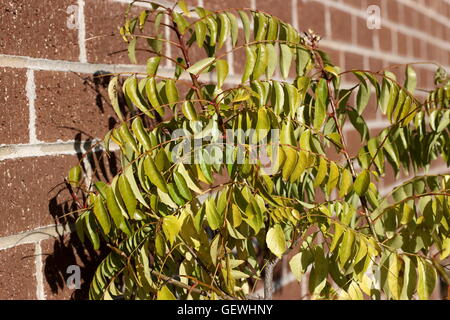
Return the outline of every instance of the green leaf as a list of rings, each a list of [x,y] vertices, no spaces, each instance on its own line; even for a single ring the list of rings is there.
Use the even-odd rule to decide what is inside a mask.
[[[166,182],[151,157],[146,157],[144,161],[144,167],[145,173],[151,182],[159,189],[165,193],[169,192],[168,191],[167,187]]]
[[[289,76],[289,72],[292,60],[292,52],[290,47],[286,44],[280,44],[280,62],[281,74],[284,79],[287,79]]]
[[[148,106],[147,104],[141,96],[140,92],[138,90],[138,85],[137,80],[135,76],[134,76],[127,78],[124,83],[125,93],[136,107],[150,117],[154,117],[149,112]]]
[[[217,48],[220,49],[223,45],[225,43],[226,39],[230,32],[231,25],[227,15],[223,12],[218,14],[220,23],[220,29],[219,33],[218,44]]]
[[[177,3],[177,4],[187,16],[190,16],[190,13],[187,6],[185,1],[183,0],[179,0]]]
[[[363,115],[362,114],[367,106],[370,98],[370,89],[366,81],[361,79],[360,82],[358,91],[357,96],[357,110],[359,115]]]
[[[291,147],[283,147],[284,155],[285,153],[286,158],[283,165],[282,172],[282,177],[284,181],[288,181],[296,165],[298,159],[298,155],[296,150],[295,150]]]
[[[147,61],[147,65],[146,70],[148,75],[152,77],[153,76],[157,73],[160,62],[161,57],[159,56],[153,56],[155,57],[150,57]]]
[[[217,211],[216,205],[213,198],[211,198],[206,201],[206,217],[209,225],[212,230],[216,230],[222,227],[224,220],[224,216],[219,214],[218,209]]]
[[[268,64],[268,51],[265,44],[258,44],[257,47],[257,56],[252,75],[252,80],[256,80],[260,78],[265,72]]]
[[[185,180],[188,187],[193,191],[197,193],[201,193],[202,191],[186,169],[182,163],[180,163],[178,167],[178,172],[182,175]]]
[[[330,195],[332,190],[336,187],[339,181],[339,169],[335,162],[330,162],[330,169],[327,183],[326,187],[326,191],[328,195]]]
[[[443,260],[447,258],[450,254],[450,238],[448,237],[443,240],[442,248],[440,256],[440,259]]]
[[[395,254],[391,254],[389,258],[389,268],[387,278],[389,290],[394,299],[399,300],[400,298],[401,293],[403,285],[403,280],[401,275],[400,274],[402,263],[402,262],[399,257]]]
[[[339,248],[339,259],[341,267],[343,267],[350,258],[352,254],[354,242],[355,242],[355,235],[353,231],[351,230],[346,230],[341,244]]]
[[[267,54],[267,59],[266,78],[270,80],[273,76],[277,66],[277,62],[278,62],[276,49],[274,45],[270,43],[266,44]]]
[[[298,281],[301,281],[302,279],[303,274],[307,271],[308,266],[313,262],[313,257],[310,251],[308,250],[302,250],[302,251],[295,255],[289,262],[289,264],[291,271],[295,277]]]
[[[137,38],[135,38],[131,40],[128,45],[128,55],[130,60],[133,64],[137,64],[136,53],[136,48]]]
[[[97,227],[92,211],[87,211],[86,213],[86,217],[84,220],[86,225],[87,235],[93,246],[94,250],[98,250],[100,247],[100,241],[98,233],[96,229]]]
[[[113,220],[116,227],[120,229],[128,235],[132,234],[125,222],[124,215],[123,217],[122,212],[116,200],[116,198],[112,187],[107,187],[105,191],[106,195],[106,203],[109,213]]]
[[[176,300],[176,298],[173,294],[168,288],[168,287],[164,285],[158,292],[157,295],[157,300]]]
[[[243,11],[238,11],[239,14],[241,19],[244,31],[245,41],[247,44],[250,40],[250,21],[248,15]]]
[[[114,76],[110,81],[108,87],[108,94],[112,105],[115,112],[119,119],[119,120],[123,121],[124,120],[123,115],[120,109],[118,97],[118,76]]]
[[[412,67],[410,66],[412,65],[408,65],[406,68],[405,81],[404,88],[405,86],[406,90],[412,94],[414,94],[415,88],[416,90],[417,81],[417,77],[416,73]]]
[[[167,79],[165,85],[165,92],[169,103],[171,103],[170,107],[172,108],[176,105],[174,103],[179,101],[179,96],[177,88],[174,80],[172,79]]]
[[[298,157],[297,162],[290,176],[289,181],[292,183],[296,182],[300,177],[308,165],[309,155],[310,154],[302,150],[298,153]]]
[[[321,157],[319,157],[319,165],[317,169],[317,173],[313,185],[315,188],[321,185],[327,175],[328,169],[327,161]]]
[[[270,119],[265,108],[260,108],[258,111],[256,129],[256,133],[258,138],[257,141],[259,142],[265,138],[268,134],[271,127],[270,124]]]
[[[229,70],[227,61],[225,60],[218,60],[216,61],[217,79],[217,88],[221,88],[225,80],[228,75]]]
[[[351,187],[353,180],[353,178],[349,170],[345,169],[344,169],[341,175],[341,178],[339,190],[339,197],[342,198],[346,195],[347,195]]]
[[[174,172],[173,175],[176,186],[179,192],[182,197],[189,201],[192,200],[192,195],[189,189],[185,180],[181,174],[177,172]]]
[[[71,185],[71,186],[75,187],[79,185],[82,175],[82,170],[80,165],[78,165],[73,167],[69,170],[68,181]]]
[[[246,63],[244,69],[243,75],[241,81],[243,83],[247,81],[250,77],[252,75],[255,65],[257,59],[255,58],[257,57],[255,47],[253,46],[245,46],[246,58]]]
[[[186,70],[188,72],[195,75],[206,71],[209,65],[210,66],[215,60],[215,58],[213,57],[208,57],[210,58],[205,58],[197,62]]]
[[[370,175],[369,170],[365,169],[358,176],[355,181],[354,185],[354,189],[356,193],[360,196],[364,196],[367,191],[370,183]]]
[[[167,183],[167,187],[170,198],[179,206],[183,206],[185,203],[185,201],[174,184],[172,183]]]
[[[232,46],[235,47],[238,37],[239,28],[236,17],[233,13],[229,12],[226,12],[226,14],[231,24],[231,36]]]
[[[194,29],[195,27],[196,42],[199,48],[202,48],[206,38],[207,27],[205,22],[202,20],[195,22]]]
[[[136,199],[147,208],[149,208],[148,204],[147,203],[144,199],[140,191],[135,178],[132,165],[130,165],[124,170],[124,174]],[[120,186],[120,181],[119,183],[119,188]]]
[[[272,253],[279,258],[281,258],[283,254],[286,250],[286,241],[284,233],[282,228],[280,224],[276,224],[268,230],[266,237],[266,242],[267,246]]]
[[[143,146],[146,151],[150,151],[152,147],[151,143],[150,138],[145,129],[141,118],[138,116],[133,120],[132,125],[133,133],[134,133],[138,140]]]
[[[100,196],[96,196],[94,202],[94,209],[93,207],[94,214],[102,229],[105,234],[109,234],[110,230],[111,230],[111,226],[108,214],[105,207],[102,199]]]
[[[435,269],[426,261],[420,258],[419,257],[417,261],[418,265],[418,275],[417,292],[420,300],[428,300],[434,289],[436,284],[436,278],[437,278]]]
[[[181,229],[181,225],[177,217],[172,215],[168,216],[163,217],[163,222],[162,226],[165,236],[172,246],[174,242]]]
[[[367,125],[363,117],[362,118],[355,109],[351,108],[348,111],[349,118],[351,123],[361,136],[361,139],[367,141],[369,137],[369,130]]]
[[[127,210],[130,217],[133,217],[136,210],[137,202],[137,200],[133,192],[129,183],[124,175],[120,175],[118,179],[118,185],[120,192],[120,194],[125,204]]]
[[[328,93],[327,84],[325,79],[321,78],[319,82],[315,91],[315,105],[314,122],[314,129],[319,130],[324,122],[326,117],[327,107],[326,102],[327,104]]]

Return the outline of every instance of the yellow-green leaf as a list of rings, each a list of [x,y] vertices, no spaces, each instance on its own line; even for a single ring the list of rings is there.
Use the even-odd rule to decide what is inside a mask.
[[[360,196],[364,196],[367,191],[370,183],[370,175],[369,170],[365,169],[358,176],[355,181],[354,185],[354,189],[356,193]]]
[[[275,226],[271,227],[267,233],[266,238],[266,242],[267,246],[272,253],[276,256],[280,258],[281,258],[283,254],[286,250],[286,241],[285,237],[284,232],[280,224],[275,224]]]
[[[198,74],[202,72],[205,72],[208,68],[215,60],[215,58],[213,57],[208,57],[210,58],[205,58],[197,62],[186,70],[188,72],[192,74]]]
[[[221,59],[216,61],[217,79],[217,87],[220,88],[221,88],[225,80],[228,75],[229,70],[227,61]]]
[[[169,241],[172,246],[175,240],[175,239],[180,231],[181,226],[179,221],[177,217],[172,215],[168,216],[163,217],[163,226],[162,224],[163,231],[166,237]]]

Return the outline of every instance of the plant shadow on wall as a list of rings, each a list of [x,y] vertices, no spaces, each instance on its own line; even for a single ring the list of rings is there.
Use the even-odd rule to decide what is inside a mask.
[[[52,295],[67,298],[68,292],[73,300],[84,299],[88,297],[89,286],[97,265],[106,257],[107,247],[103,245],[95,251],[92,246],[84,246],[74,232],[69,234],[61,232],[56,229],[57,235],[54,240],[52,247],[48,249],[44,258],[44,277]],[[108,181],[118,173],[118,161],[114,152],[107,154],[98,148],[98,142],[89,134],[74,127],[62,126],[58,129],[77,131],[74,137],[74,146],[80,166],[85,173],[89,173],[92,181]],[[67,179],[51,189],[51,193],[56,193],[49,201],[48,208],[55,224],[67,226],[72,230],[74,229],[78,211],[83,207],[86,200],[81,192],[68,187]],[[83,86],[95,94],[95,99],[93,103],[102,115],[105,113],[105,108],[111,108],[103,92],[109,81],[109,77],[104,75],[105,71],[99,71],[88,77],[82,77],[77,74],[82,82]],[[68,288],[67,280],[72,274],[66,270],[71,265],[80,266],[81,286],[74,289]],[[108,125],[111,130],[118,122],[112,117],[108,117]],[[87,171],[86,162],[88,165],[89,171]]]
[[[450,165],[450,81],[444,69],[437,66],[435,88],[427,92],[427,99],[417,99],[417,78],[412,63],[404,67],[406,82],[400,84],[393,71],[340,70],[319,47],[320,38],[312,30],[301,34],[289,24],[267,13],[253,9],[209,11],[201,8],[189,10],[183,0],[170,8],[154,3],[136,17],[128,15],[119,32],[127,43],[130,60],[136,64],[137,43],[149,45],[155,54],[148,59],[146,72],[115,74],[108,85],[109,98],[120,122],[104,136],[103,147],[107,153],[112,140],[119,148],[121,170],[111,179],[100,179],[93,186],[83,178],[81,166],[74,166],[69,171],[67,187],[83,199],[75,224],[78,235],[86,247],[98,249],[105,243],[110,252],[99,265],[90,286],[89,299],[255,299],[256,281],[264,281],[264,298],[272,299],[274,288],[274,268],[290,255],[289,265],[293,276],[300,282],[307,281],[311,298],[320,299],[429,299],[439,280],[450,283],[446,269],[450,250],[450,174],[421,174],[438,157]],[[230,82],[227,52],[246,52],[241,81]],[[402,173],[415,175],[386,195],[376,185],[386,177],[386,168],[392,169],[397,177]],[[375,134],[367,127],[365,109],[375,107],[386,119],[386,128]],[[343,125],[353,128],[360,146],[354,151],[348,148]],[[173,77],[157,70],[166,58],[176,65]],[[163,43],[173,46],[180,56],[176,59],[163,54]],[[207,58],[190,60],[193,48],[204,50]],[[146,23],[153,23],[155,35],[142,33]],[[191,82],[186,93],[180,89],[186,78]],[[217,184],[218,177],[225,170],[228,180]],[[351,75],[353,87],[347,87],[342,80]],[[172,34],[167,39],[161,36],[166,27]],[[373,96],[377,103],[371,106],[369,102]],[[224,49],[228,40],[232,49]]]

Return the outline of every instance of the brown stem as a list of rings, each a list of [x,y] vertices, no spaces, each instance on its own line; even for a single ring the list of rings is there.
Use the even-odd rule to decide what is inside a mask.
[[[168,11],[174,28],[173,29],[175,32],[178,41],[179,47],[183,55],[186,65],[186,69],[190,67],[191,65],[189,54],[187,47],[184,41],[183,40],[183,36],[182,36],[173,19],[170,8]],[[197,95],[198,99],[203,99],[203,96],[201,90],[201,86],[198,81],[198,76],[196,76],[191,73],[189,73]]]
[[[274,290],[273,285],[273,272],[275,267],[280,260],[279,258],[271,258],[273,259],[268,258],[266,266],[264,270],[264,299],[267,300],[272,300],[273,298],[273,294]]]

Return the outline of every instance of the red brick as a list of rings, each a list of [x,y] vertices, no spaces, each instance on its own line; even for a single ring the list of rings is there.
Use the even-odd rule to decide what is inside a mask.
[[[78,60],[79,53],[78,40],[78,30],[68,28],[67,24],[69,17],[66,9],[71,5],[77,5],[77,0],[61,0],[57,1],[47,0],[31,0],[27,1],[11,0],[0,1],[0,13],[1,17],[0,32],[0,53],[41,58],[68,60]]]
[[[358,69],[364,69],[364,63],[363,56],[361,56],[361,55],[349,52],[346,52],[345,55],[345,70]]]
[[[110,126],[115,123],[114,113],[112,108],[109,103],[109,99],[105,87],[107,87],[106,78],[95,78],[95,82],[91,75],[48,71],[37,71],[35,74],[36,88],[36,99],[35,103],[37,120],[36,123],[36,133],[39,140],[52,142],[60,140],[66,141],[83,138],[83,139],[95,137],[102,138]]]
[[[34,244],[26,244],[3,250],[0,251],[0,300],[31,300],[36,299],[35,255]]]
[[[342,0],[342,2],[348,5],[352,6],[356,8],[363,8],[364,4],[364,1],[358,0]]]
[[[250,8],[250,0],[230,0],[226,1],[218,0],[208,0],[204,2],[203,8],[213,11],[216,11],[226,9],[230,9],[235,8],[239,9],[246,8]],[[260,0],[257,4],[257,9],[265,11],[262,7],[263,4],[262,4]]]
[[[408,54],[407,37],[404,33],[398,32],[397,35],[397,44],[398,54],[404,56],[405,56]]]
[[[256,1],[256,7],[257,9],[268,13],[273,15],[279,18],[283,21],[292,24],[292,14],[291,1],[284,1],[280,2],[279,0],[265,0],[261,1]]]
[[[92,250],[90,245],[86,243],[82,244],[75,233],[60,238],[44,240],[41,243],[43,261],[44,289],[47,300],[65,300],[69,299],[78,300],[83,300],[88,299],[89,286],[97,267],[107,253],[107,250],[97,251]],[[80,267],[81,285],[79,289],[72,289],[67,286],[67,279],[74,273],[67,273],[67,268],[71,265],[75,265]]]
[[[334,41],[338,41],[351,42],[352,38],[351,17],[349,13],[343,11],[330,8],[331,26],[331,39]]]
[[[369,69],[372,71],[376,72],[382,70],[383,70],[384,66],[384,61],[376,58],[369,58]]]
[[[392,33],[390,29],[384,26],[381,27],[383,28],[374,30],[378,35],[379,40],[379,44],[380,50],[384,51],[385,52],[391,52],[392,50]]]
[[[339,66],[340,62],[340,51],[335,50],[330,48],[328,48],[325,46],[321,46],[321,50],[322,50],[327,53],[330,58],[331,62],[335,65]]]
[[[274,294],[273,299],[276,300],[298,300],[303,298],[304,292],[302,295],[300,284],[298,281],[294,280],[275,291]]]
[[[69,195],[63,184],[64,179],[67,175],[70,168],[78,163],[76,156],[57,156],[35,157],[6,160],[0,162],[0,192],[2,195],[2,201],[0,201],[0,237],[34,229],[38,227],[54,224],[56,218],[73,209],[69,200]]]
[[[374,30],[367,28],[367,24],[366,20],[361,18],[357,18],[357,29],[356,27],[357,33],[357,44],[360,46],[371,48],[374,46],[373,41]]]
[[[422,45],[422,40],[420,40],[416,38],[412,38],[413,51],[412,53],[415,58],[420,58],[424,59],[425,58],[423,54],[422,53],[421,47]]]
[[[85,4],[86,44],[88,62],[101,63],[120,63],[131,64],[128,57],[127,44],[122,38],[119,32],[119,28],[124,24],[124,17],[125,11],[128,6],[127,4],[108,1],[87,0]],[[136,56],[138,63],[145,64],[146,60],[154,55],[145,50],[150,50],[145,38],[138,38],[136,48]],[[147,36],[156,36],[153,32],[153,25],[148,20],[143,34],[136,27],[135,34]],[[134,6],[130,13],[130,17],[135,17],[146,8]],[[159,30],[164,34],[165,27],[161,25]]]
[[[325,10],[324,6],[320,3],[314,2],[302,2],[298,1],[298,17],[299,31],[306,31],[310,29],[314,30],[315,32],[323,37],[325,36],[325,13],[324,15]]]
[[[2,97],[0,105],[2,111],[0,114],[0,144],[7,144],[26,143],[29,141],[28,128],[28,122],[29,118],[28,113],[28,101],[26,97],[26,85],[27,79],[25,69],[0,68],[0,97]]]
[[[388,0],[387,3],[387,13],[388,19],[395,22],[399,22],[400,19],[399,6],[398,2],[390,0]]]

